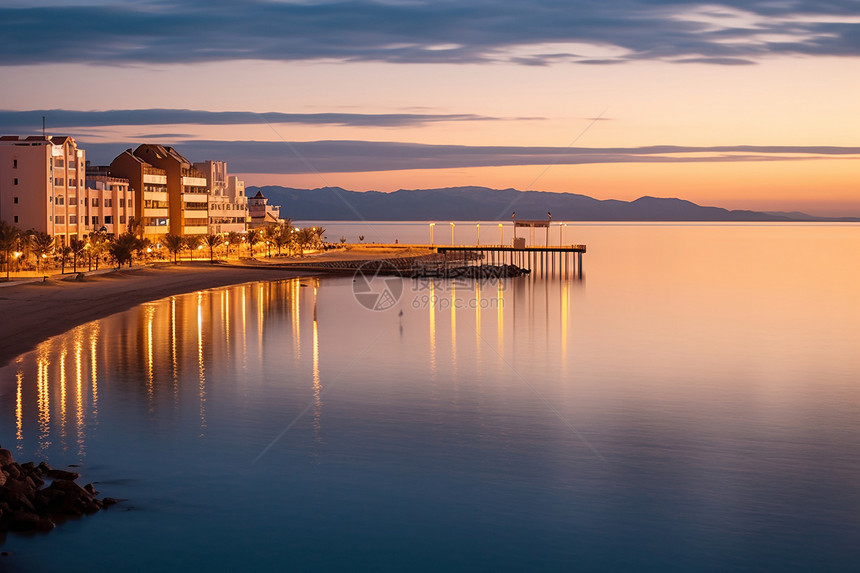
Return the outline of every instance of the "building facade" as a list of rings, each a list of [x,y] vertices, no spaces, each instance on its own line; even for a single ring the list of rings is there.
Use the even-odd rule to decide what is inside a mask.
[[[70,238],[83,236],[87,232],[84,215],[85,187],[85,151],[78,148],[74,138],[67,136],[2,136],[0,140],[0,218],[22,229],[45,232],[56,237],[59,245],[67,244]]]
[[[109,175],[127,179],[134,194],[134,201],[136,208],[134,216],[142,224],[144,236],[152,240],[170,232],[170,218],[167,188],[167,174],[165,170],[153,166],[134,155],[131,149],[127,149],[113,160],[108,169]]]
[[[178,235],[205,235],[209,233],[209,190],[205,175],[194,167],[191,162],[171,147],[154,144],[142,144],[132,154],[151,166],[163,170],[166,174],[166,187],[169,210],[169,232]]]
[[[99,231],[111,235],[116,235],[125,232],[136,216],[136,200],[128,179],[113,177],[102,171],[88,171],[86,175],[86,195],[83,207],[84,211],[83,215],[88,233]]]
[[[209,234],[216,234],[245,231],[247,216],[247,200],[244,194],[244,182],[239,181],[235,176],[228,176],[226,162],[207,160],[208,161],[194,163],[194,167],[204,174],[209,188]],[[241,193],[237,193],[238,184],[241,184]]]

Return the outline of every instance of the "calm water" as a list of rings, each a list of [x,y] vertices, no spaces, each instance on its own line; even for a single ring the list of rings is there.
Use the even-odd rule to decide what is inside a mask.
[[[102,494],[130,500],[111,510],[63,525],[49,535],[7,538],[0,568],[9,571],[295,570],[742,571],[860,570],[860,455],[860,226],[842,225],[570,225],[565,242],[588,243],[584,280],[525,278],[499,282],[405,282],[398,302],[387,311],[370,311],[354,300],[352,279],[299,280],[245,285],[168,298],[86,325],[51,340],[0,371],[0,442],[22,460],[47,459],[52,465],[81,464],[82,482],[96,481]],[[428,225],[376,224],[380,241],[427,241]],[[341,223],[327,225],[329,240],[348,231]]]

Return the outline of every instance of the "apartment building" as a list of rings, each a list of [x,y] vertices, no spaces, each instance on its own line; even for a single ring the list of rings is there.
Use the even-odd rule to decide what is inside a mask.
[[[71,237],[82,237],[87,231],[84,217],[85,181],[85,153],[70,136],[2,136],[0,140],[0,218],[24,230],[42,231],[55,236],[59,245],[66,244]]]
[[[244,183],[234,176],[228,176],[226,162],[209,160],[194,163],[194,167],[205,175],[209,191],[209,233],[214,234],[245,231],[247,216],[247,199],[244,194]]]
[[[126,231],[131,223],[136,217],[136,200],[128,179],[110,176],[107,167],[87,170],[83,213],[78,216],[84,218],[84,225],[88,233],[96,231],[104,232],[110,235],[120,234]]]
[[[144,236],[152,240],[170,232],[170,219],[167,186],[167,172],[148,163],[134,154],[131,149],[127,149],[113,160],[108,169],[108,175],[127,179],[134,194],[134,203],[136,207],[135,218],[142,222]]]
[[[132,154],[151,166],[163,170],[166,174],[166,186],[169,211],[169,232],[179,235],[205,235],[209,233],[209,190],[205,174],[195,168],[192,163],[172,147],[153,144],[142,144]]]

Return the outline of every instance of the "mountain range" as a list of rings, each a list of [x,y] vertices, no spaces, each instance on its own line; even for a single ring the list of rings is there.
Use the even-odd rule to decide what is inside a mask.
[[[298,220],[373,220],[412,221],[435,220],[455,221],[459,220],[474,221],[509,220],[515,211],[517,219],[545,219],[550,211],[554,220],[569,221],[740,221],[759,222],[860,221],[860,218],[834,218],[818,217],[796,212],[763,212],[703,206],[677,198],[642,197],[633,201],[601,200],[579,194],[472,187],[458,187],[431,189],[400,190],[388,193],[373,191],[357,192],[335,187],[301,189],[278,186],[249,186],[245,192],[250,198],[260,190],[271,204],[280,206],[282,217]]]

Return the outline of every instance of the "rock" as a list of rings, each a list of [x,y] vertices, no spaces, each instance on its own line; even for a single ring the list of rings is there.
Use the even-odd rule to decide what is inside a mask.
[[[33,531],[38,529],[40,518],[39,516],[29,512],[19,511],[12,512],[9,518],[9,528],[14,531]]]
[[[52,468],[45,462],[43,460],[38,466],[39,469],[43,475],[47,475],[47,472],[51,471]]]
[[[10,451],[6,449],[0,449],[0,467],[10,464],[14,463],[14,460]]]
[[[29,474],[34,471],[36,465],[32,462],[27,462],[23,464],[21,464],[21,470]]]
[[[95,489],[92,483],[85,485],[83,489],[85,490],[93,496],[96,496],[98,493]]]
[[[4,486],[8,477],[5,471],[0,470],[0,487]]]
[[[121,500],[110,497],[105,497],[102,501],[103,507],[109,507],[115,505],[121,501]]]
[[[21,468],[17,463],[13,462],[3,467],[3,469],[7,474],[10,478],[19,479],[21,476]]]
[[[55,469],[51,469],[45,474],[48,478],[56,480],[75,480],[79,478],[80,474],[73,472],[62,470]]]

